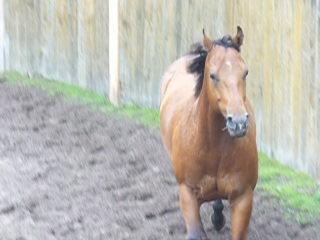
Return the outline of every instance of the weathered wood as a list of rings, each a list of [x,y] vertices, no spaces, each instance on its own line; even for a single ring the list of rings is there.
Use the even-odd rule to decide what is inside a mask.
[[[245,36],[242,52],[249,66],[248,93],[254,104],[257,117],[258,141],[260,149],[285,163],[307,172],[320,179],[320,161],[317,153],[320,148],[320,60],[320,0],[273,0],[267,1],[245,0],[241,1],[235,0],[162,0],[118,0],[118,46],[112,50],[119,52],[110,56],[118,56],[118,74],[122,91],[117,90],[115,96],[125,102],[133,102],[144,106],[159,107],[159,88],[162,74],[171,62],[188,51],[191,44],[201,39],[203,26],[211,37],[219,37],[226,33],[233,33],[238,24],[243,28]],[[3,12],[0,16],[0,25],[3,16],[5,31],[0,37],[6,39],[0,45],[0,68],[13,69],[27,73],[40,73],[46,77],[56,79],[83,86],[103,94],[110,95],[109,91],[115,88],[110,84],[109,68],[114,62],[109,61],[109,1],[100,0],[54,1],[26,0],[27,1],[14,0],[6,1],[0,0]]]
[[[0,71],[3,71],[5,66],[5,57],[4,59],[5,53],[5,48],[4,44],[5,40],[4,37],[5,39],[4,21],[4,17],[3,10],[4,12],[3,5],[3,0],[0,0]]]
[[[110,77],[109,82],[110,80],[109,95],[110,101],[116,105],[118,105],[120,100],[120,91],[119,68],[119,49],[118,26],[118,1],[116,0],[110,0],[109,3],[109,69],[110,73],[109,75]]]

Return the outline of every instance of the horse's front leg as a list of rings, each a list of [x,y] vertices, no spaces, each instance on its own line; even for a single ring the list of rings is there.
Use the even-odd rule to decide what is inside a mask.
[[[250,190],[248,190],[243,194],[231,200],[232,216],[232,240],[246,240],[247,238],[248,231],[248,227],[251,215],[253,199],[253,192],[250,188]]]
[[[187,230],[187,239],[190,240],[206,240],[208,239],[202,224],[199,209],[200,211],[200,204],[192,190],[187,186],[184,184],[180,184],[180,206],[182,210]]]

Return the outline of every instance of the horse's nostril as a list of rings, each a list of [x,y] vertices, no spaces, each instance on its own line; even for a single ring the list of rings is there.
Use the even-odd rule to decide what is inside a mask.
[[[228,115],[227,117],[227,121],[229,121],[229,122],[233,120],[233,119],[232,115]]]

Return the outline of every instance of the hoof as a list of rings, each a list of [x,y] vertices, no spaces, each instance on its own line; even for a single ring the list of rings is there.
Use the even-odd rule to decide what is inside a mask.
[[[224,208],[224,206],[221,199],[219,199],[214,202],[213,207],[214,213],[211,215],[211,219],[212,223],[213,224],[216,231],[219,231],[224,227],[226,220],[222,212]]]
[[[187,240],[209,240],[209,238],[205,237],[207,238],[196,238],[198,239],[194,238],[187,238]]]
[[[224,226],[226,221],[225,217],[222,213],[216,214],[218,213],[213,213],[211,217],[211,220],[215,230],[218,231],[220,231]]]
[[[202,223],[200,227],[201,228],[196,229],[193,231],[188,233],[187,238],[185,239],[190,240],[209,240],[203,228]]]

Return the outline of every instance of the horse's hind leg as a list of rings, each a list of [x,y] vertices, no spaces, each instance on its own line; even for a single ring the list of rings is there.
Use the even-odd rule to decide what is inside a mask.
[[[184,184],[180,184],[180,206],[182,210],[187,230],[187,239],[190,240],[206,240],[208,239],[202,224],[199,209],[200,211],[200,205],[196,197],[190,188]]]
[[[246,240],[247,238],[248,227],[251,215],[253,199],[253,193],[252,189],[247,191],[242,195],[234,199],[233,198],[231,202],[232,214],[232,240]]]
[[[211,218],[212,224],[213,224],[216,231],[219,231],[224,227],[225,223],[225,218],[222,212],[224,207],[221,199],[217,199],[213,204],[213,208],[214,212],[211,216]]]

